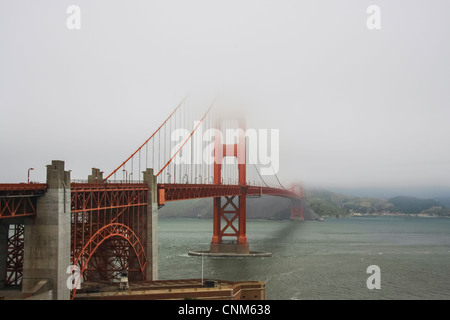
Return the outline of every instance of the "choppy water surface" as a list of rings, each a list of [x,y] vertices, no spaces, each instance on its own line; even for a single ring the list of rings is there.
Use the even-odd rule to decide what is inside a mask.
[[[251,250],[272,252],[273,256],[269,258],[203,258],[204,277],[212,279],[235,280],[258,280],[266,282],[266,299],[450,299],[450,219],[433,219],[401,217],[355,217],[340,219],[328,219],[323,222],[311,221],[261,221],[249,220],[247,224],[247,234]],[[159,219],[159,279],[201,278],[202,258],[187,255],[188,250],[208,250],[212,234],[212,220],[192,219]],[[366,272],[369,265],[379,265],[381,272],[381,289],[368,290],[366,280],[371,275]]]

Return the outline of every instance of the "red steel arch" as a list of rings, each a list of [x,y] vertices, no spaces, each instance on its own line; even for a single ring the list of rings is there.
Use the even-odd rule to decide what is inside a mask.
[[[116,183],[71,183],[72,192],[71,207],[72,222],[71,240],[71,255],[72,265],[79,266],[81,275],[86,281],[95,279],[108,280],[116,279],[120,271],[128,271],[131,278],[146,280],[148,276],[147,243],[148,234],[147,230],[148,224],[147,212],[149,203],[149,192],[148,185],[143,183],[126,184]],[[72,299],[76,291],[72,290]]]
[[[126,225],[119,223],[111,223],[99,229],[88,241],[84,246],[79,255],[74,262],[74,265],[81,265],[80,270],[81,276],[84,274],[93,255],[102,244],[106,240],[113,237],[120,237],[124,239],[129,243],[135,254],[139,263],[139,267],[143,280],[146,280],[146,274],[145,269],[147,265],[147,257],[145,252],[145,248],[140,241],[137,235]],[[73,288],[71,298],[75,298],[76,289]]]

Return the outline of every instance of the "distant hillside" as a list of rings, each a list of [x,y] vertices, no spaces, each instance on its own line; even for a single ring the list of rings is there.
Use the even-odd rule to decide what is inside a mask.
[[[416,214],[420,213],[425,210],[427,210],[433,207],[438,207],[442,206],[438,201],[431,199],[421,199],[412,197],[400,196],[388,199],[393,206],[388,209],[393,212],[399,212],[411,214]]]
[[[331,192],[326,190],[305,190],[305,195],[308,204],[317,215],[322,216],[327,216],[346,215],[346,211],[343,207],[343,203],[348,200],[354,197],[350,197],[344,196],[340,194]]]
[[[450,209],[450,196],[438,196],[440,197],[435,197],[434,200],[438,201],[438,202],[446,207],[449,207]]]
[[[398,196],[387,199],[388,198],[364,197],[350,196],[319,189],[314,189],[306,192],[306,196],[309,204],[318,215],[350,215],[356,213],[364,214],[385,213],[421,214],[442,215],[450,215],[450,209],[444,205],[437,199],[423,199],[414,197]]]

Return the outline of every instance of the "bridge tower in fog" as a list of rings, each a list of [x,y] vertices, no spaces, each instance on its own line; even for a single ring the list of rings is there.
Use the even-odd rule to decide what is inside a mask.
[[[295,184],[297,185],[292,186],[291,191],[298,195],[298,198],[291,201],[291,214],[290,219],[293,220],[304,220],[304,196],[303,189],[302,185],[301,185]]]
[[[216,132],[214,146],[214,185],[222,185],[222,166],[225,157],[235,157],[237,161],[238,175],[238,185],[242,187],[240,195],[224,196],[224,202],[222,202],[222,197],[214,197],[213,202],[213,235],[210,250],[211,253],[225,253],[248,254],[249,250],[246,233],[246,187],[247,183],[246,178],[246,140],[243,121],[239,120],[239,127],[236,131],[238,135],[237,142],[230,144],[224,144],[221,124],[220,120]],[[239,224],[233,224],[237,220]],[[231,238],[231,241],[226,240]]]

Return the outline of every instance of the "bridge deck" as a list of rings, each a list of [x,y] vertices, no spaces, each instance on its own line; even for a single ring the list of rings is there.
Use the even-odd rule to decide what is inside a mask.
[[[159,197],[158,198],[159,204],[162,205],[167,201],[174,201],[191,199],[230,196],[237,196],[241,195],[254,196],[270,195],[284,197],[292,199],[301,199],[300,196],[288,190],[268,187],[263,187],[247,185],[227,185],[205,184],[158,184]]]
[[[47,184],[27,183],[9,183],[5,184],[0,184],[0,219],[14,218],[32,216],[36,214],[36,204],[37,198],[45,192],[47,188]]]
[[[18,191],[16,192],[25,191],[45,191],[47,188],[47,184],[43,183],[1,183],[0,186],[0,192],[5,191],[9,191],[7,192],[14,191]]]

